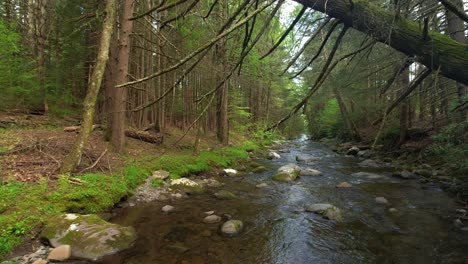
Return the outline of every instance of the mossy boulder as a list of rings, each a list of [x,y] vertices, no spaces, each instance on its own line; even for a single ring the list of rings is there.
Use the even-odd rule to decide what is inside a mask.
[[[222,225],[220,231],[224,234],[229,236],[233,236],[238,234],[242,231],[243,227],[244,226],[242,221],[238,220],[229,220]]]
[[[203,186],[196,182],[192,180],[185,178],[179,178],[181,179],[172,180],[170,184],[170,188],[177,191],[182,192],[189,194],[200,194],[204,192]]]
[[[284,182],[290,182],[296,180],[299,175],[300,171],[300,169],[297,165],[293,164],[289,164],[279,168],[277,172],[273,175],[273,179],[277,181]]]
[[[109,223],[103,220],[98,216],[93,214],[89,215],[67,214],[63,215],[59,215],[49,219],[41,234],[41,240],[46,242],[54,247],[65,245],[71,245],[72,257],[90,260],[96,260],[103,256],[113,254],[132,246],[137,236],[133,227],[126,227]]]
[[[305,210],[308,212],[312,212],[317,214],[321,214],[324,218],[331,220],[339,221],[343,221],[343,218],[340,210],[336,207],[330,204],[311,204],[313,205],[306,206]]]

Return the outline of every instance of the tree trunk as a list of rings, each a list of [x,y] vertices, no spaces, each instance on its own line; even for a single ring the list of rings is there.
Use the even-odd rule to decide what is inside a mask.
[[[125,145],[126,108],[127,96],[127,90],[115,87],[116,85],[124,83],[128,81],[127,79],[129,67],[130,49],[130,37],[133,27],[133,20],[127,19],[133,16],[133,10],[134,8],[133,1],[122,1],[122,9],[120,19],[120,28],[117,35],[115,32],[113,38],[118,40],[112,44],[114,45],[118,45],[117,49],[111,47],[111,58],[108,70],[110,70],[109,76],[112,78],[106,81],[106,85],[108,105],[108,132],[111,144],[115,147],[117,151],[121,152]],[[115,52],[118,54],[113,54]]]
[[[408,103],[409,98],[405,98],[400,104],[400,135],[399,140],[397,145],[399,146],[404,143],[405,139],[406,140],[408,128],[408,114],[409,110]],[[409,85],[409,71],[407,67],[403,72],[400,73],[397,80],[398,86],[401,90],[400,89],[399,95],[405,91],[408,87]]]
[[[226,81],[222,86],[219,92],[218,101],[217,136],[219,141],[224,145],[228,145],[229,141],[228,106],[229,81]],[[223,38],[218,47],[218,53],[216,54],[217,58],[221,65],[221,72],[219,75],[219,81],[222,81],[228,69],[227,58],[227,38]],[[227,1],[223,1],[221,9],[221,16],[223,19],[227,19],[228,14],[228,5]]]
[[[375,39],[392,47],[400,51],[409,56],[415,56],[417,61],[421,63],[430,69],[436,71],[440,68],[441,74],[447,77],[468,85],[468,74],[465,73],[468,66],[468,50],[467,45],[457,42],[442,34],[430,30],[425,40],[424,33],[417,23],[401,17],[394,18],[394,15],[367,1],[359,0],[348,1],[346,0],[293,0],[313,9],[327,14],[338,19],[348,26],[365,33],[372,35]]]
[[[461,43],[466,44],[467,42],[465,35],[464,24],[463,20],[447,8],[445,9],[448,31],[449,36],[453,39]],[[463,99],[468,93],[468,85],[463,85],[465,84],[459,82],[457,85],[457,92],[459,104],[463,104]],[[467,117],[467,111],[460,111],[458,119],[459,122],[463,122]],[[463,1],[461,0],[451,1],[459,10],[463,10]]]
[[[60,173],[65,174],[71,173],[79,164],[84,146],[88,140],[92,129],[94,114],[95,110],[95,106],[100,88],[109,54],[109,47],[115,19],[116,7],[116,0],[107,0],[105,9],[106,17],[103,24],[103,28],[99,45],[99,49],[97,57],[96,65],[95,65],[84,102],[82,128],[70,152],[66,157],[60,169]]]

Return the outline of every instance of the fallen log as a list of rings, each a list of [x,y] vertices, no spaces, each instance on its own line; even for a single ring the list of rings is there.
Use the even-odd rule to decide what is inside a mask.
[[[125,130],[125,135],[128,137],[155,144],[162,144],[163,140],[163,134],[156,133],[152,133],[147,131],[131,130]]]
[[[82,126],[67,126],[69,127],[64,127],[63,131],[66,132],[79,132],[79,131],[81,127]],[[97,129],[103,128],[102,127],[102,126],[98,124],[94,125],[93,126],[93,131]]]

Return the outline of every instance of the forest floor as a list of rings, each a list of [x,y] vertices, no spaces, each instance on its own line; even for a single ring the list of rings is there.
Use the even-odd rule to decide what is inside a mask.
[[[180,137],[185,133],[179,129],[167,129],[164,135],[164,143],[160,145],[151,144],[135,139],[127,138],[126,150],[123,154],[115,152],[105,140],[105,131],[97,129],[93,131],[83,154],[82,160],[74,176],[59,175],[58,170],[63,160],[74,142],[77,132],[64,132],[64,127],[76,124],[74,122],[61,119],[50,119],[41,115],[10,114],[0,113],[0,260],[26,240],[33,240],[38,236],[45,219],[53,215],[65,212],[88,213],[101,212],[110,209],[113,205],[131,194],[154,170],[163,169],[171,172],[171,177],[176,178],[205,171],[213,167],[226,167],[240,158],[247,158],[246,152],[258,148],[258,144],[237,135],[232,135],[232,141],[237,144],[224,148],[216,142],[214,135],[205,135],[200,139],[198,155],[194,155],[194,144],[196,136],[189,133],[180,141]]]

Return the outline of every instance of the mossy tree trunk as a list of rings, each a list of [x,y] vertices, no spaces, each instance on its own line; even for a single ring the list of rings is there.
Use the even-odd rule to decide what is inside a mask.
[[[83,149],[89,137],[92,130],[95,107],[100,88],[109,54],[109,48],[115,19],[116,7],[116,0],[107,0],[105,10],[106,16],[103,25],[96,64],[95,64],[89,84],[86,96],[84,101],[83,118],[80,132],[70,152],[66,157],[60,169],[60,173],[65,174],[73,172],[78,165],[80,161]]]
[[[426,38],[422,28],[416,23],[402,17],[396,17],[392,14],[366,0],[293,0],[313,9],[324,13],[341,21],[346,25],[357,30],[371,35],[380,42],[384,43],[409,56],[414,56],[418,62],[435,71],[440,67],[440,71],[444,76],[468,85],[468,75],[465,70],[468,69],[468,46],[458,42],[445,35],[429,30]]]

